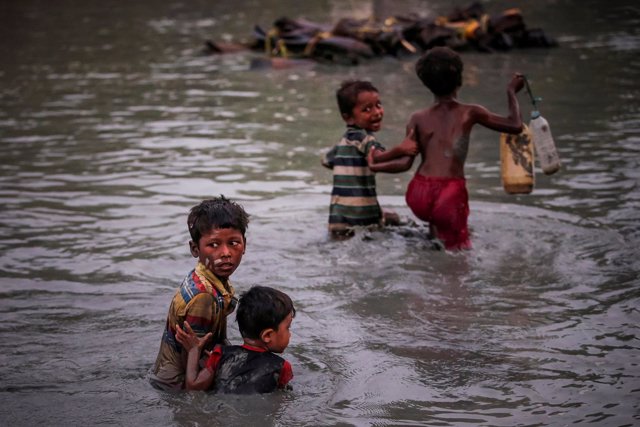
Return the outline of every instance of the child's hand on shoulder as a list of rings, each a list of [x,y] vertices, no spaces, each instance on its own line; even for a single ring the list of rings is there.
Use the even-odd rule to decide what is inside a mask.
[[[199,338],[192,329],[186,320],[183,325],[184,329],[177,324],[176,325],[176,340],[188,351],[194,348],[201,350],[206,343],[212,338],[212,332],[207,333],[203,338]]]

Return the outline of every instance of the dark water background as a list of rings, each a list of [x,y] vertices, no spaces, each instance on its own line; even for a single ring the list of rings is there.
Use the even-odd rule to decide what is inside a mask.
[[[374,233],[344,242],[330,242],[325,234],[331,177],[319,164],[319,155],[339,139],[343,126],[334,106],[334,89],[347,77],[369,78],[377,85],[386,108],[385,127],[378,137],[389,146],[399,141],[409,113],[430,103],[430,96],[412,73],[413,60],[380,59],[355,67],[325,65],[288,71],[250,70],[253,52],[219,57],[199,55],[203,39],[244,39],[256,22],[266,27],[283,15],[331,23],[344,16],[365,16],[375,10],[417,11],[432,17],[467,2],[271,1],[156,1],[114,2],[67,0],[52,2],[29,0],[0,2],[0,425],[37,425],[497,425],[640,425],[640,280],[640,171],[640,7],[636,1],[557,0],[485,2],[489,12],[520,6],[530,27],[541,27],[560,41],[560,48],[491,54],[464,53],[465,83],[459,98],[506,113],[505,86],[514,70],[529,74],[564,161],[562,171],[549,177],[538,171],[535,192],[521,196],[505,195],[499,179],[498,134],[474,129],[467,166],[474,251],[455,254],[429,251],[421,229]],[[252,215],[246,255],[233,280],[240,292],[255,283],[279,287],[292,295],[298,310],[291,344],[284,355],[295,367],[292,393],[238,398],[200,393],[166,394],[150,388],[145,376],[155,358],[169,302],[178,283],[194,263],[187,250],[186,213],[199,200],[222,193],[241,202]],[[402,194],[411,174],[378,176],[380,202],[411,218]],[[235,323],[230,323],[232,341],[240,342]],[[526,96],[519,96],[525,115],[530,111]]]

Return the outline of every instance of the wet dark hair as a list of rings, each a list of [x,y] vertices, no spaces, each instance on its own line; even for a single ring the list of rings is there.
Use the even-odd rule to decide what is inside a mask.
[[[291,313],[294,317],[296,312],[291,299],[287,294],[273,288],[262,286],[254,286],[240,296],[236,317],[240,332],[243,338],[259,339],[261,332],[267,329],[272,328],[277,330],[279,324]]]
[[[187,222],[190,235],[193,241],[198,243],[202,235],[214,228],[231,228],[239,230],[244,238],[248,226],[249,216],[241,206],[233,202],[221,195],[219,198],[208,199],[191,208]]]
[[[362,92],[374,92],[379,93],[378,89],[371,83],[367,81],[357,80],[347,80],[342,83],[340,87],[336,92],[337,101],[341,115],[352,116],[354,107],[356,106],[358,95]]]
[[[416,73],[425,86],[431,90],[437,96],[443,96],[451,94],[462,85],[462,79],[463,63],[459,55],[451,49],[446,47],[434,47],[426,52],[423,56],[418,59],[415,66]]]

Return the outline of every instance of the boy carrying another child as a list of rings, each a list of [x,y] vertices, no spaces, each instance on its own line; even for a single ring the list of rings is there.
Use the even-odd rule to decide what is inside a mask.
[[[151,384],[162,390],[183,389],[187,363],[187,352],[176,339],[177,327],[187,322],[199,337],[208,336],[211,340],[208,350],[215,344],[226,342],[226,317],[233,312],[237,304],[237,299],[229,278],[238,267],[245,251],[246,240],[245,235],[249,220],[248,215],[241,206],[221,196],[220,198],[205,200],[190,210],[187,223],[191,238],[189,244],[191,255],[199,260],[196,266],[184,279],[174,296],[170,305],[166,323],[157,358],[150,377]]]
[[[267,393],[280,389],[284,389],[293,377],[291,366],[286,360],[273,353],[282,353],[289,344],[291,323],[296,311],[289,296],[282,292],[269,287],[255,286],[241,296],[236,316],[240,332],[243,338],[244,344],[240,346],[234,345],[216,345],[213,351],[209,352],[204,367],[200,369],[199,362],[203,347],[212,336],[211,332],[202,338],[196,336],[187,321],[183,328],[176,324],[176,338],[188,352],[188,359],[185,385],[187,390],[209,390],[220,393],[248,394],[257,393]]]

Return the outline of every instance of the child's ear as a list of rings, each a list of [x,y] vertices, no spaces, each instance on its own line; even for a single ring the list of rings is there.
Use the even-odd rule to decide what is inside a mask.
[[[349,125],[353,125],[353,116],[350,114],[346,113],[342,113],[341,115],[344,121]]]
[[[192,240],[190,240],[189,243],[190,252],[194,258],[198,258],[199,256],[199,251],[198,244]]]
[[[275,330],[272,328],[268,328],[263,330],[260,334],[260,338],[264,343],[268,345],[272,340],[275,333]]]

